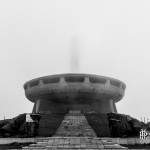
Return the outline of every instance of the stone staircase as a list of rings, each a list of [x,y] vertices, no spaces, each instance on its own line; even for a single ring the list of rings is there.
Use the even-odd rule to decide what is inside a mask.
[[[107,149],[111,150],[120,149],[128,149],[110,141],[97,138],[95,133],[88,123],[84,115],[79,111],[69,111],[68,115],[67,113],[66,115],[60,126],[53,137],[38,138],[36,144],[32,144],[26,147],[23,147],[24,150],[39,150],[37,149],[43,150],[41,149],[48,150],[92,150]]]
[[[101,140],[100,138],[92,137],[52,137],[48,138],[44,138],[38,141],[37,144],[31,144],[30,146],[22,148],[25,150],[98,150],[102,149],[117,150],[123,149],[124,150],[128,149],[112,142],[110,142],[106,140]]]
[[[80,111],[69,111],[69,112],[65,117],[60,126],[56,132],[54,136],[58,136],[58,137],[60,136],[67,137],[69,136],[74,137],[78,136],[76,137],[96,137],[96,135],[94,131],[89,125],[85,117],[85,116],[82,115]]]

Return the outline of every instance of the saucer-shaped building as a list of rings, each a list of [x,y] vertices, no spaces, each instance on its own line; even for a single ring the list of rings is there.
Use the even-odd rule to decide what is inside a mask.
[[[98,113],[111,113],[109,112],[117,113],[117,111],[115,103],[121,100],[124,95],[125,90],[126,86],[123,82],[119,81],[119,80],[108,77],[101,76],[88,74],[59,74],[57,75],[53,75],[37,78],[29,81],[24,84],[25,94],[28,99],[32,102],[34,103],[33,112],[34,113],[52,113],[63,112],[67,110],[81,110],[85,112],[88,111],[86,112],[94,111]]]

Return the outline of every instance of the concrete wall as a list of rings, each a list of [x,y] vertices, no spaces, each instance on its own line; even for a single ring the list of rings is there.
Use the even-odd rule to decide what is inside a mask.
[[[74,104],[76,103],[72,104],[67,104],[59,103],[48,100],[38,99],[40,100],[37,100],[34,106],[33,111],[35,113],[55,113],[66,112],[68,110],[80,110],[85,112],[94,111],[98,113],[107,113],[111,112],[115,113],[117,112],[116,107],[113,100],[109,99],[111,100],[99,100],[89,104]]]

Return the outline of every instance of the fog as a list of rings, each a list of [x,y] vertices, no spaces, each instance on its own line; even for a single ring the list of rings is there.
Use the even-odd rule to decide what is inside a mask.
[[[150,111],[149,107],[150,103],[149,87],[150,83],[150,71],[149,67],[150,61],[150,0],[128,0],[124,1],[116,0],[74,0],[43,0],[45,1],[33,0],[20,1],[15,0],[11,1],[6,0],[4,1],[0,1],[0,64],[1,72],[0,81],[1,85],[0,90],[0,118],[8,118],[13,117],[21,113],[32,111],[33,104],[25,98],[23,87],[24,82],[37,77],[59,73],[67,73],[72,72],[96,74],[100,75],[113,77],[125,82],[127,87],[126,89],[125,96],[121,101],[117,103],[118,112],[130,115],[137,118],[144,117],[142,116],[149,117]]]
[[[70,69],[71,73],[78,73],[79,72],[80,64],[80,54],[78,50],[79,46],[78,48],[78,42],[76,37],[73,37],[71,42],[70,53]]]

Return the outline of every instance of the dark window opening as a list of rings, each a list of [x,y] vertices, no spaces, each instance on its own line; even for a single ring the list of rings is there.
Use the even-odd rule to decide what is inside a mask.
[[[102,78],[94,77],[90,77],[89,80],[91,83],[100,83],[105,84],[106,83],[106,79]]]
[[[66,82],[84,82],[84,77],[78,76],[67,76],[69,77],[65,77]]]
[[[59,82],[59,78],[57,77],[53,78],[41,79],[44,81],[42,82],[46,84],[51,83],[58,83]]]

